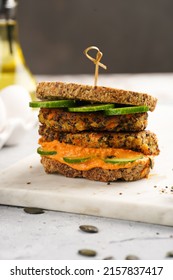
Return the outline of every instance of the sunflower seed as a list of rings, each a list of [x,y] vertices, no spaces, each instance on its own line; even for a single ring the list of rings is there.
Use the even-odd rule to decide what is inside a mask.
[[[138,260],[140,258],[134,255],[127,255],[125,258],[125,260]]]
[[[29,214],[43,214],[44,212],[44,210],[39,208],[31,207],[27,207],[23,209],[25,210],[24,211]]]
[[[82,249],[78,251],[79,254],[85,256],[92,257],[96,256],[97,252],[96,254],[96,251],[88,249]]]
[[[98,228],[94,226],[90,225],[83,225],[79,226],[80,229],[85,232],[92,233],[97,233],[98,232]]]

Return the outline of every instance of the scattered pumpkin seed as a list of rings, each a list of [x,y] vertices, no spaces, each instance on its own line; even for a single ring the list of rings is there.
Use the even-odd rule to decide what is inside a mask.
[[[97,252],[96,254],[96,251],[89,249],[82,249],[78,251],[79,254],[85,256],[89,257],[93,257],[96,256]]]
[[[80,229],[85,232],[92,233],[97,233],[98,232],[98,228],[94,226],[90,225],[83,225],[79,226]]]
[[[114,260],[114,257],[113,256],[110,256],[103,258],[103,260]]]
[[[167,251],[166,257],[173,258],[173,251],[169,251],[168,253]]]
[[[31,214],[43,214],[44,212],[44,210],[39,208],[31,207],[25,207],[24,210],[26,213]]]
[[[140,260],[138,259],[140,258],[135,255],[127,255],[125,258],[125,260]]]

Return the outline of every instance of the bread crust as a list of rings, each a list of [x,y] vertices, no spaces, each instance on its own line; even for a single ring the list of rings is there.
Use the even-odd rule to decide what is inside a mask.
[[[49,99],[47,100],[64,99],[71,99],[87,101],[93,102],[110,103],[126,104],[137,105],[144,105],[148,106],[150,111],[154,110],[157,102],[156,98],[146,93],[141,93],[132,91],[128,91],[120,89],[106,87],[100,86],[95,87],[91,86],[72,83],[54,82],[42,82],[37,85],[36,94],[37,98],[42,100]]]
[[[150,159],[148,156],[143,159],[136,165],[131,168],[121,168],[117,170],[108,170],[100,168],[94,168],[90,170],[84,171],[77,170],[65,164],[58,162],[58,161],[48,157],[42,155],[41,162],[44,167],[46,173],[58,173],[63,175],[67,177],[76,178],[74,177],[85,178],[91,180],[105,182],[111,182],[119,180],[126,181],[134,181],[142,179],[147,177],[150,171],[151,164]]]

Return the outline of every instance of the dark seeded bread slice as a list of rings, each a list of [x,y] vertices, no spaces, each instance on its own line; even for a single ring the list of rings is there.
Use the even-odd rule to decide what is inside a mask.
[[[37,85],[36,94],[37,98],[44,100],[45,99],[53,100],[58,99],[71,99],[87,101],[91,102],[112,103],[124,104],[137,105],[144,105],[148,106],[150,111],[154,111],[157,101],[157,99],[145,93],[141,93],[119,89],[99,86],[95,87],[87,85],[83,85],[71,83],[55,82],[42,82]]]
[[[53,159],[49,158],[45,156],[42,156],[41,162],[44,166],[45,172],[50,173],[59,173],[67,177],[75,178],[76,177],[85,178],[91,180],[106,182],[111,182],[119,180],[126,181],[132,181],[139,180],[143,178],[147,177],[150,171],[151,163],[150,159],[148,157],[144,157],[144,159],[140,160],[139,163],[131,168],[121,168],[117,170],[107,170],[100,168],[94,168],[90,170],[86,171],[81,171],[74,169],[71,167],[65,164],[59,162]]]

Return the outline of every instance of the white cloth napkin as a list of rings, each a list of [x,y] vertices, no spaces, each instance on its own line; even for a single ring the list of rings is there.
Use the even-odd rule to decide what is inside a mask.
[[[7,87],[0,91],[0,149],[5,145],[14,145],[19,144],[26,132],[31,129],[35,126],[37,122],[36,111],[32,110],[29,106],[30,96],[28,91],[24,87],[17,85],[12,85]]]

